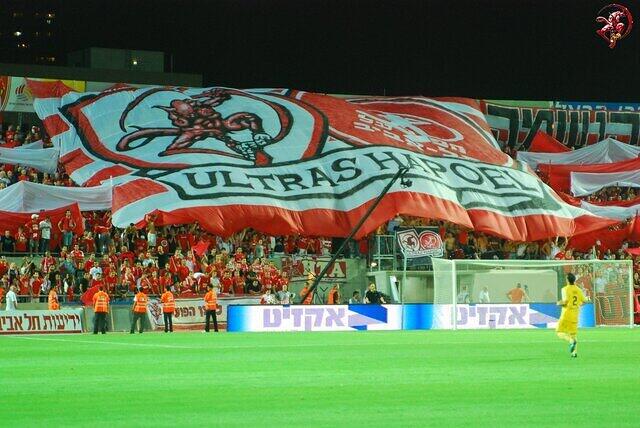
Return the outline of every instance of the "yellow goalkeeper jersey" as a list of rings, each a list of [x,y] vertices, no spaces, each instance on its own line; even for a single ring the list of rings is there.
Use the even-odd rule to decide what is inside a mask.
[[[557,328],[557,331],[562,332],[575,334],[577,332],[577,328],[580,306],[584,303],[588,301],[579,287],[575,285],[568,284],[562,288],[562,300],[566,302],[566,304],[562,309],[561,314]]]

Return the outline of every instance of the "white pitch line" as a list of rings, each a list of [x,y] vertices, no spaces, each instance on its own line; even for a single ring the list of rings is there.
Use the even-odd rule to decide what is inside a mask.
[[[73,343],[100,344],[126,346],[151,347],[158,348],[183,349],[201,349],[203,348],[184,346],[174,345],[152,344],[146,344],[134,343],[122,342],[100,341],[78,340],[70,340],[51,338],[38,337],[20,336],[5,336],[10,338],[19,339],[41,341],[49,341]]]
[[[176,345],[134,343],[127,342],[123,342],[79,340],[67,340],[58,338],[25,336],[3,336],[9,338],[40,341],[48,341],[72,343],[95,344],[100,344],[120,346],[177,349],[184,349],[199,350],[208,349],[223,350],[269,348],[277,348],[281,349],[292,348],[315,348],[326,347],[326,343],[318,344],[258,344],[254,345],[206,346],[200,347]],[[475,341],[441,342],[431,342],[427,340],[421,343],[347,343],[339,344],[335,343],[330,346],[337,347],[379,346],[391,347],[408,345],[412,346],[421,345],[433,346],[448,345],[468,345],[487,344],[487,342]],[[539,344],[559,342],[554,338],[549,340],[508,341],[490,342],[491,345],[510,344]],[[607,340],[588,340],[580,340],[579,343],[621,343],[621,341]],[[637,342],[637,340],[632,340],[632,342]],[[628,339],[623,342],[629,342]],[[211,342],[207,344],[216,344]]]

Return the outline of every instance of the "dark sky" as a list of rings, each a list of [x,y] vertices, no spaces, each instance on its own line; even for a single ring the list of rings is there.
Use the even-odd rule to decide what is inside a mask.
[[[59,2],[58,13],[66,30],[64,43],[67,51],[90,46],[163,50],[174,54],[175,71],[204,73],[205,84],[239,87],[287,87],[328,93],[455,95],[486,98],[640,101],[640,91],[636,82],[640,79],[640,7],[636,1],[622,1],[635,15],[638,27],[612,51],[595,35],[597,11],[609,1],[575,0],[476,0],[472,1],[354,0],[171,0],[87,1],[66,0]]]

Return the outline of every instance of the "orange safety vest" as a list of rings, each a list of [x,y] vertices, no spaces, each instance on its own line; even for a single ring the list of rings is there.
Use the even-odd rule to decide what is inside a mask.
[[[208,291],[204,297],[205,307],[206,310],[211,310],[216,311],[217,309],[217,297],[214,291]]]
[[[51,310],[59,310],[60,308],[57,293],[53,289],[49,291],[48,300],[48,309]]]
[[[134,307],[133,311],[137,313],[146,313],[146,311],[148,300],[147,296],[142,292],[140,292],[135,296],[136,300],[134,303]]]
[[[93,297],[94,308],[94,312],[99,313],[104,313],[108,312],[109,296],[103,291],[98,291]]]
[[[164,292],[161,297],[161,301],[163,305],[163,312],[166,313],[174,313],[175,311],[175,300],[173,294],[170,291]]]

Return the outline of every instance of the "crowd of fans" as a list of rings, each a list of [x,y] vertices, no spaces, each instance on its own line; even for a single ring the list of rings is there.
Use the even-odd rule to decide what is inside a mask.
[[[214,236],[201,229],[199,225],[156,227],[153,218],[149,217],[146,228],[139,231],[133,224],[124,230],[112,227],[110,212],[84,212],[84,235],[76,236],[68,222],[54,224],[48,219],[35,217],[13,234],[6,230],[0,239],[0,254],[25,255],[20,266],[0,258],[0,287],[6,291],[9,285],[16,285],[23,299],[43,299],[50,287],[55,287],[72,301],[93,285],[102,283],[114,298],[130,296],[138,286],[151,294],[159,294],[168,285],[181,297],[205,293],[207,284],[213,283],[224,294],[247,295],[265,295],[269,303],[280,300],[276,296],[284,291],[288,299],[288,275],[276,268],[270,256],[298,255],[326,255],[331,253],[332,240],[328,238],[300,236],[268,236],[252,230],[246,230],[227,239]],[[634,261],[635,283],[640,289],[640,260],[624,251],[633,243],[625,242],[617,251],[602,250],[597,243],[587,252],[575,251],[563,237],[536,242],[513,242],[443,221],[399,216],[377,229],[376,234],[390,234],[398,226],[437,226],[445,247],[445,258],[503,259],[628,259]],[[52,175],[12,165],[0,165],[0,189],[23,180],[57,186],[76,186],[63,169]],[[0,147],[18,147],[27,143],[43,140],[45,147],[51,144],[38,126],[20,127],[9,125],[1,135]],[[634,199],[638,196],[633,188],[609,187],[585,198],[591,202],[622,201]],[[368,255],[370,240],[365,238],[357,242],[350,242],[344,253],[348,257]],[[34,261],[33,255],[44,255],[38,266]]]

